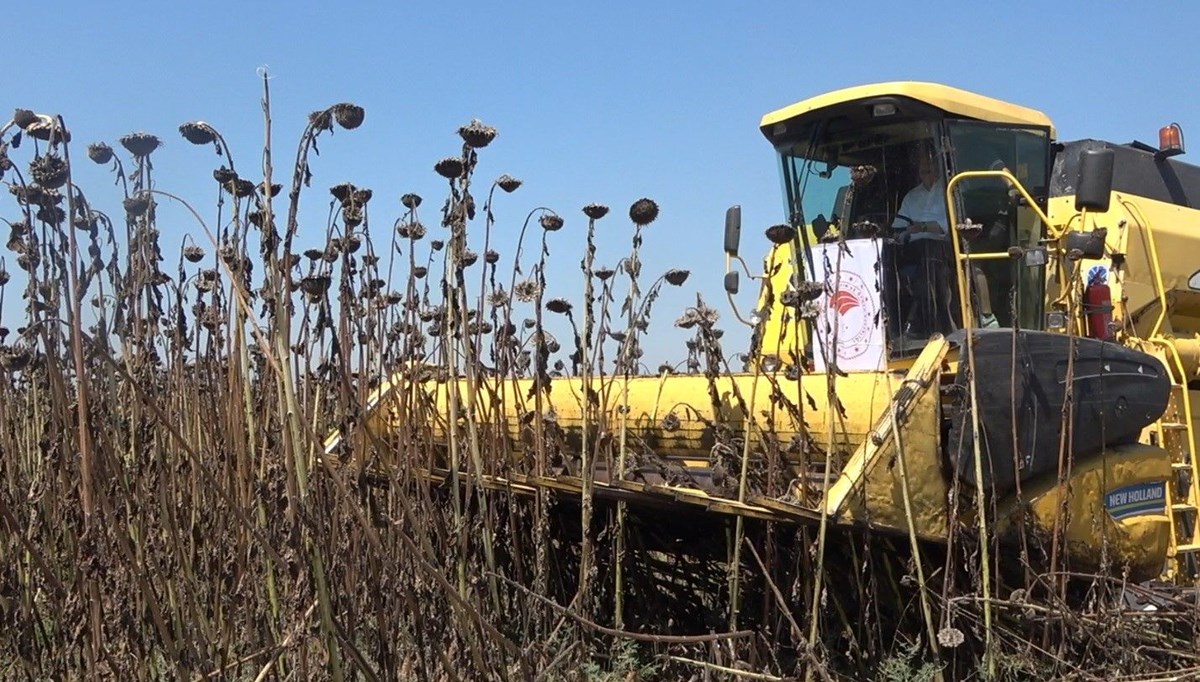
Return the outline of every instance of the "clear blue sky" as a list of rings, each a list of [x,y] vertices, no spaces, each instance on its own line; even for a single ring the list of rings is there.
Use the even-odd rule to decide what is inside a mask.
[[[374,189],[372,228],[382,234],[400,213],[399,195],[410,190],[425,195],[425,223],[434,224],[445,186],[431,165],[459,148],[455,129],[475,117],[499,129],[499,137],[481,156],[480,179],[510,173],[526,181],[518,192],[498,202],[499,230],[514,237],[527,210],[542,204],[566,216],[568,227],[554,236],[550,294],[576,293],[587,202],[607,203],[614,213],[602,221],[601,262],[614,263],[628,248],[627,206],[642,195],[655,198],[663,211],[646,235],[646,274],[680,266],[694,273],[683,289],[660,300],[646,359],[683,358],[683,349],[669,323],[700,290],[719,307],[738,351],[746,334],[735,330],[720,288],[722,211],[734,202],[743,205],[745,255],[757,255],[763,230],[783,217],[772,150],[756,128],[763,113],[824,91],[874,81],[931,79],[1043,110],[1056,122],[1061,140],[1088,137],[1155,142],[1159,126],[1177,120],[1191,141],[1193,163],[1200,153],[1200,97],[1196,90],[1200,3],[836,2],[659,3],[485,2],[78,2],[68,1],[7,12],[5,36],[6,75],[0,112],[17,106],[64,115],[78,142],[109,141],[139,129],[158,134],[167,142],[154,161],[160,187],[210,207],[214,196],[211,149],[191,147],[175,131],[181,122],[203,118],[227,136],[243,173],[258,166],[262,137],[258,66],[270,67],[278,165],[286,170],[308,112],[347,99],[367,108],[363,127],[324,140],[314,164],[314,190],[306,199],[300,246],[316,246],[324,227],[328,186],[344,180]],[[78,162],[77,180],[100,207],[119,216],[119,194],[99,168]],[[168,244],[194,225],[182,212],[162,212],[160,222]],[[15,205],[0,197],[0,215],[15,214]],[[14,297],[10,290],[4,316],[11,325]],[[739,299],[744,311],[754,299],[745,290]]]

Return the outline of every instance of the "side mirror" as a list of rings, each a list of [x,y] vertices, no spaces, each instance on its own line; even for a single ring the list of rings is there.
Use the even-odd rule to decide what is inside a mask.
[[[1089,149],[1082,152],[1080,160],[1079,173],[1075,196],[1075,207],[1077,211],[1088,210],[1102,213],[1109,210],[1113,179],[1113,173],[1115,153],[1112,149]]]
[[[729,271],[724,278],[724,288],[727,293],[731,295],[737,294],[739,289],[739,273],[736,271]]]
[[[727,255],[731,257],[737,257],[739,248],[741,227],[741,212],[740,205],[734,205],[727,209],[725,218],[724,239],[724,250]]]

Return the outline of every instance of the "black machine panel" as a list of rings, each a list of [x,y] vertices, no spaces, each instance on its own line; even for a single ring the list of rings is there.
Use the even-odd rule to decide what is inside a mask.
[[[955,473],[965,485],[975,486],[974,452],[968,374],[974,369],[980,424],[984,486],[1000,498],[1014,491],[1018,483],[1058,474],[1061,450],[1078,463],[1098,454],[1104,446],[1135,442],[1144,428],[1158,419],[1167,406],[1171,384],[1165,369],[1156,358],[1114,343],[1048,332],[997,330],[972,330],[973,362],[967,356],[964,337],[957,338],[963,359],[955,382],[956,406],[951,413],[946,448]],[[1068,397],[1068,374],[1072,379],[1072,406],[1064,410]],[[1062,425],[1071,424],[1063,450]]]

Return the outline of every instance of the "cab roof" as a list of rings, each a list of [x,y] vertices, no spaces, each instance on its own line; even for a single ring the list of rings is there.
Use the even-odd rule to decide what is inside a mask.
[[[776,124],[787,122],[803,123],[810,114],[858,101],[892,97],[908,98],[939,109],[952,116],[992,122],[1046,127],[1050,129],[1051,140],[1056,136],[1051,120],[1042,112],[942,84],[908,81],[891,82],[863,85],[837,90],[804,100],[767,114],[761,119],[760,128],[769,139],[773,138],[771,130]]]

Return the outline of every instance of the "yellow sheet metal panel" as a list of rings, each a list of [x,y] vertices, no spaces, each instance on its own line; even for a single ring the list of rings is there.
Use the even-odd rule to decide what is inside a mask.
[[[1127,566],[1132,582],[1158,577],[1164,568],[1170,543],[1170,530],[1164,500],[1154,495],[1171,476],[1170,456],[1164,449],[1136,444],[1110,447],[1105,453],[1073,467],[1070,480],[1060,487],[1052,481],[1023,489],[1023,496],[1029,502],[1024,512],[1032,514],[1033,533],[1051,533],[1058,523],[1064,530],[1071,568],[1080,571],[1098,571],[1105,560],[1118,573]],[[998,531],[1015,541],[1022,510],[1003,515]]]
[[[1048,116],[1039,111],[941,84],[909,81],[899,81],[857,86],[838,90],[807,99],[767,114],[761,120],[760,127],[770,140],[770,128],[779,123],[792,120],[822,109],[852,101],[884,96],[898,96],[911,98],[938,108],[952,115],[991,122],[1050,127],[1052,139],[1055,134],[1052,122]]]

